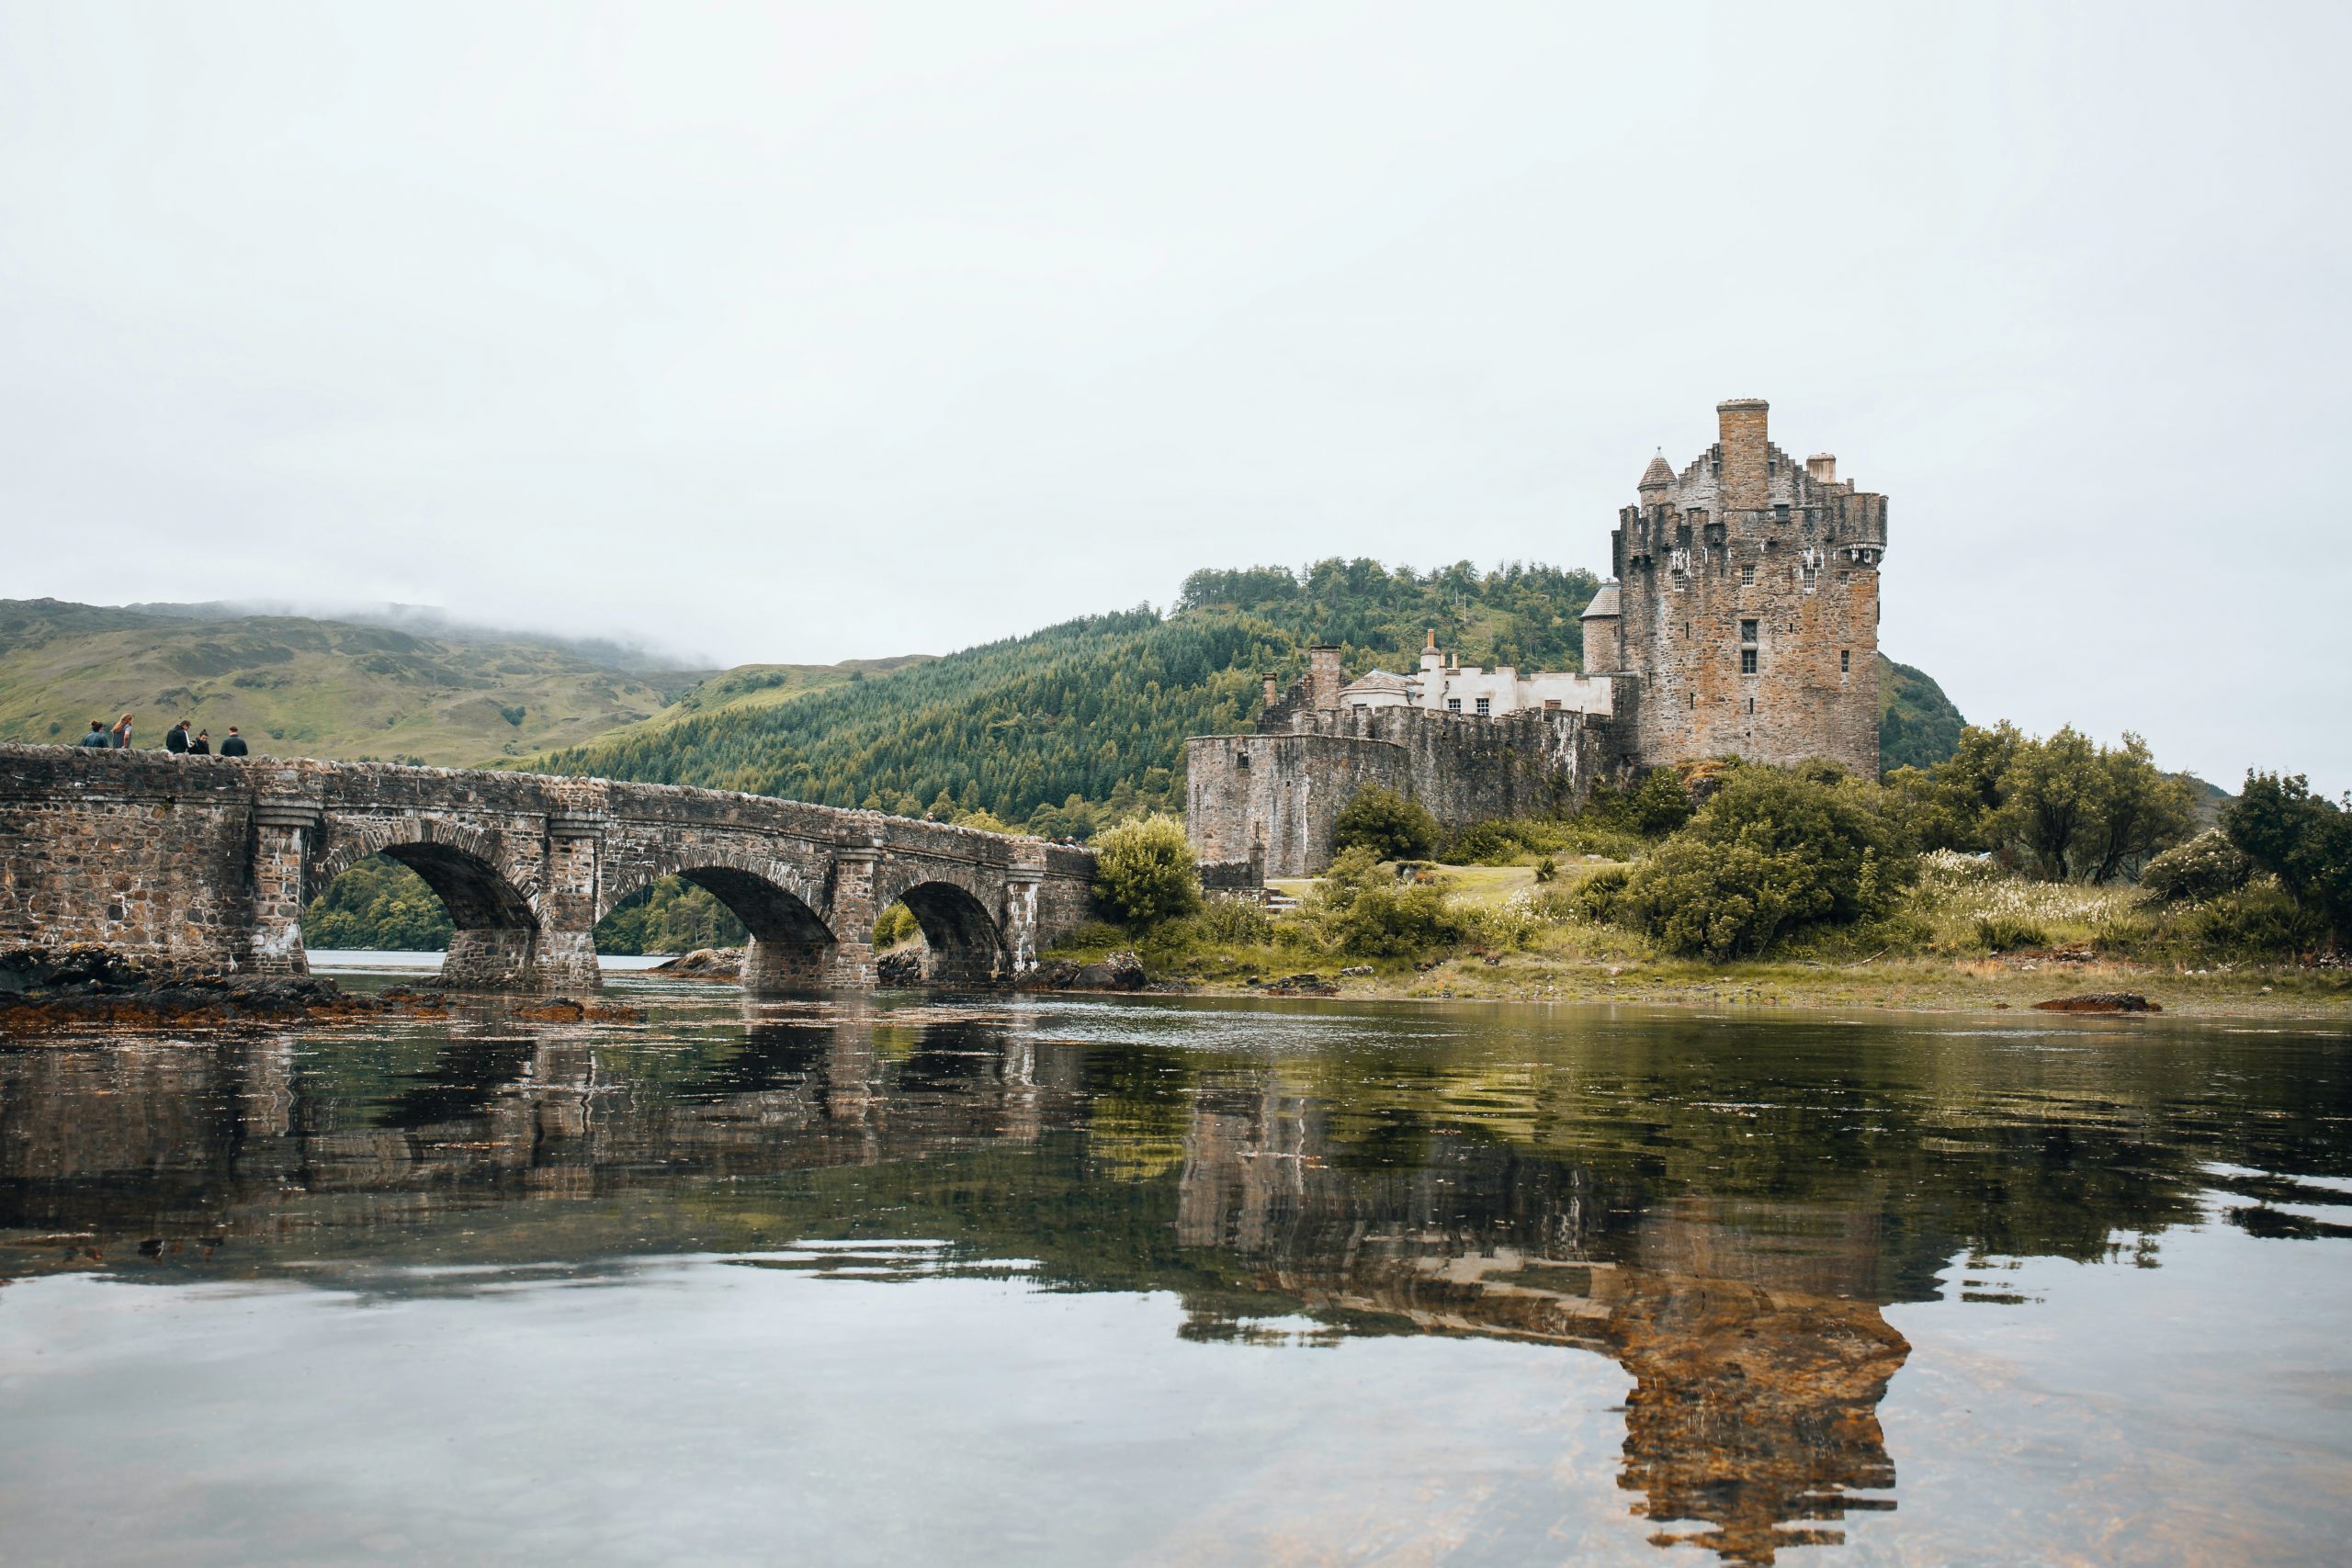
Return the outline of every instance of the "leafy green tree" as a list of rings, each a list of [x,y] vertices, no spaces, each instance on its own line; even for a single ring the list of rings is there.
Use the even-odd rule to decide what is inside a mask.
[[[1334,821],[1333,846],[1337,852],[1358,847],[1371,851],[1378,861],[1427,858],[1434,851],[1442,831],[1434,817],[1420,804],[1378,785],[1366,785],[1356,793],[1340,810]]]
[[[1908,838],[1883,811],[1883,796],[1875,785],[1747,765],[1729,770],[1704,807],[1629,874],[1605,903],[1611,918],[1650,933],[1670,951],[1720,960],[1763,952],[1775,942],[1808,924],[1853,920],[1883,913],[1916,874]]]
[[[2188,839],[2195,829],[2194,788],[2188,778],[2162,773],[2154,765],[2145,740],[2127,731],[2121,747],[2098,750],[2091,789],[2092,807],[2076,871],[2093,884],[2102,884],[2143,866],[2152,855]]]
[[[1125,920],[1140,924],[1150,924],[1187,915],[1200,908],[1201,896],[1197,865],[1182,826],[1168,817],[1155,816],[1123,823],[1103,832],[1095,841],[1098,862],[1095,897]]]
[[[2319,918],[2339,942],[2352,936],[2352,795],[2340,805],[2311,792],[2306,776],[2249,772],[2239,797],[2223,811],[2222,827],[2232,843],[2257,866],[2272,874],[2297,904]]]
[[[2052,880],[2064,880],[2098,810],[2097,750],[2089,739],[2066,725],[2044,740],[2020,742],[2003,780],[2004,806],[1992,821],[1996,836],[2019,848],[2030,868]]]
[[[1951,756],[1928,769],[1900,768],[1887,778],[1887,785],[1899,800],[1904,820],[1922,849],[1983,852],[1997,846],[1996,820],[2008,800],[2010,770],[2024,739],[2012,724],[2006,721],[1990,728],[1962,728]]]
[[[899,945],[910,941],[920,933],[920,924],[903,901],[892,903],[877,919],[871,935],[872,946],[878,952]]]

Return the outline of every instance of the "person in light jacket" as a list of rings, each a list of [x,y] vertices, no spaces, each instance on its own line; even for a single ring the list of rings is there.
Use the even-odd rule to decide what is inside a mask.
[[[133,736],[133,715],[125,713],[109,732],[114,749],[130,749]]]

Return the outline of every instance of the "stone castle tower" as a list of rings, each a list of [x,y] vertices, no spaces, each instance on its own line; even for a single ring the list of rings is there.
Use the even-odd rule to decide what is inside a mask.
[[[1887,540],[1887,499],[1837,479],[1835,457],[1817,454],[1799,465],[1769,440],[1765,400],[1739,398],[1718,404],[1719,441],[1678,475],[1659,455],[1638,480],[1639,503],[1623,509],[1611,540],[1615,582],[1602,590],[1584,616],[1586,672],[1618,676],[1618,718],[1633,720],[1628,750],[1643,765],[1729,754],[1782,765],[1825,757],[1866,778],[1878,773],[1878,569]]]

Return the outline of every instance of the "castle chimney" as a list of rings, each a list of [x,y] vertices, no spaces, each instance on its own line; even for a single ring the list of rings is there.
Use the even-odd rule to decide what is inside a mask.
[[[1836,481],[1836,459],[1833,454],[1818,453],[1807,457],[1807,470],[1815,483],[1826,485]]]
[[[1718,403],[1719,433],[1723,461],[1719,488],[1720,506],[1727,513],[1759,511],[1770,504],[1768,472],[1768,403],[1762,399],[1736,399]]]
[[[1261,677],[1264,707],[1269,710],[1272,709],[1278,702],[1278,674],[1273,671],[1263,671]]]
[[[1343,682],[1340,663],[1340,648],[1333,645],[1317,645],[1308,649],[1312,706],[1317,711],[1336,710],[1340,705],[1340,692]]]

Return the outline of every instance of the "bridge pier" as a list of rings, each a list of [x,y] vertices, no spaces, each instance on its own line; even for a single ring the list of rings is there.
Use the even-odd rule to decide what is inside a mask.
[[[749,941],[740,979],[745,993],[755,996],[804,995],[826,989],[835,984],[835,945],[823,943],[804,943],[765,939],[753,935]]]
[[[253,893],[249,947],[251,966],[258,974],[278,976],[306,976],[311,973],[300,930],[306,888],[306,857],[324,818],[322,805],[313,801],[264,799],[252,807],[254,843],[251,861]]]
[[[532,989],[595,990],[603,988],[594,940],[605,820],[601,813],[587,811],[554,811],[548,815],[546,861],[539,908],[539,927],[529,964]]]
[[[824,983],[831,987],[846,989],[872,989],[878,982],[878,974],[871,940],[875,924],[881,912],[876,898],[876,873],[880,857],[879,847],[870,842],[843,844],[835,852],[831,923],[837,935]]]
[[[1031,866],[1015,864],[1009,869],[1005,890],[1005,904],[1001,919],[1010,977],[1017,977],[1036,965],[1039,945],[1039,899],[1045,873],[1042,865]]]

